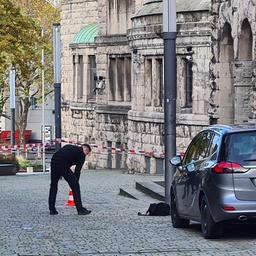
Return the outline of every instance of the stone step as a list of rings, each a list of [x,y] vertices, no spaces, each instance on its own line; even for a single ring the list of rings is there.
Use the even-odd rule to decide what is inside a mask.
[[[136,187],[123,187],[125,188],[120,188],[119,193],[120,195],[124,196],[138,200],[143,201],[147,203],[152,203],[156,202],[156,203],[160,201],[156,199],[153,199],[152,201],[152,197],[151,197],[135,188]]]
[[[165,201],[165,188],[163,186],[156,184],[158,183],[152,182],[136,182],[136,189],[137,189],[142,192],[150,196],[155,199],[159,200],[160,201]]]

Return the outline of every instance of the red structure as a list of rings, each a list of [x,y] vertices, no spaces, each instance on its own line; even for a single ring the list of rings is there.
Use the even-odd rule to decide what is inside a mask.
[[[0,135],[0,139],[2,143],[10,142],[11,135],[11,131],[2,131]],[[31,139],[32,131],[33,130],[25,130],[25,142],[27,142]],[[15,131],[15,142],[18,143],[20,142],[20,133],[19,131]]]

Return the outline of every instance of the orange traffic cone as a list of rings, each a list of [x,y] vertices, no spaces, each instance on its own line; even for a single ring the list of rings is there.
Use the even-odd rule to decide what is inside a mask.
[[[66,204],[67,207],[71,207],[76,205],[75,204],[74,202],[72,190],[70,190],[68,200]]]

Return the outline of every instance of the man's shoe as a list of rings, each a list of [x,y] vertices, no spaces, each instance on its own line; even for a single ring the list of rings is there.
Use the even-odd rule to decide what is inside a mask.
[[[91,213],[91,211],[86,209],[87,208],[83,208],[79,210],[78,211],[78,215],[87,215]]]
[[[57,210],[50,210],[50,215],[57,215],[58,214]]]

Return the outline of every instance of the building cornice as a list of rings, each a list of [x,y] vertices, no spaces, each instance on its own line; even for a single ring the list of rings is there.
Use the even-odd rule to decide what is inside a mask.
[[[131,108],[131,106],[124,106],[108,105],[98,105],[96,109],[96,113],[99,114],[114,114],[123,115],[127,115],[128,112]]]

